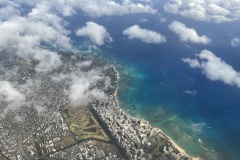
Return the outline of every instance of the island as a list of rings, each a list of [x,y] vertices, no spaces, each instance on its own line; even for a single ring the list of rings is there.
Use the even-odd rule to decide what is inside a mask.
[[[188,160],[195,159],[187,154],[169,137],[163,133],[161,129],[152,127],[148,121],[131,117],[121,109],[118,103],[116,95],[118,87],[119,75],[114,66],[108,63],[102,59],[82,54],[58,50],[57,52],[61,59],[61,65],[46,71],[44,70],[36,70],[40,62],[35,59],[20,57],[16,55],[14,50],[0,50],[0,82],[3,88],[0,91],[0,109],[1,113],[0,118],[0,159],[7,160],[49,160],[53,159],[60,160],[118,160],[122,159],[129,160],[146,160],[165,159]]]

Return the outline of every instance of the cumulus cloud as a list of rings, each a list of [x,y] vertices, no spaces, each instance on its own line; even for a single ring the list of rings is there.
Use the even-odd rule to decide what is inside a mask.
[[[32,68],[44,69],[44,63],[41,67],[35,66],[37,64],[30,59],[24,59],[16,56],[15,52],[9,51],[0,51],[1,58],[0,63],[0,116],[5,116],[8,111],[20,109],[22,107],[28,108],[33,106],[38,112],[49,107],[58,107],[67,104],[75,106],[86,106],[94,100],[100,100],[104,101],[109,99],[107,95],[113,86],[112,85],[111,78],[105,73],[108,73],[109,65],[103,63],[90,57],[72,54],[70,55],[60,55],[63,62],[61,66],[55,68],[55,72],[32,72]],[[14,66],[8,65],[14,63]]]
[[[6,102],[8,105],[8,107],[3,109],[3,114],[9,110],[10,109],[12,110],[17,109],[24,103],[25,99],[25,98],[24,94],[20,93],[16,88],[14,88],[12,84],[6,81],[0,81],[0,104]],[[0,109],[2,109],[1,107]]]
[[[75,68],[69,73],[69,72],[53,75],[51,78],[54,82],[59,83],[64,81],[65,85],[69,87],[66,87],[64,92],[65,96],[69,98],[69,104],[73,105],[74,106],[79,106],[77,105],[85,106],[87,105],[94,100],[99,100],[103,101],[108,99],[108,95],[104,92],[111,86],[111,79],[107,76],[104,73],[106,68],[104,67],[96,67],[96,60],[95,62],[88,60],[84,61],[82,61],[78,62],[71,67]],[[101,85],[103,86],[99,88],[99,84],[101,84],[100,87]],[[62,64],[65,65],[66,67],[66,64]]]
[[[130,39],[138,39],[144,42],[149,43],[153,43],[157,44],[166,42],[166,40],[165,36],[164,36],[159,33],[149,30],[141,28],[137,25],[134,25],[128,28],[123,31],[123,35],[129,36],[127,37]]]
[[[137,1],[143,2],[147,3],[152,4],[152,0],[134,0]],[[126,1],[130,1],[132,0],[128,0]]]
[[[205,50],[201,51],[201,53],[196,55],[197,57],[196,59],[192,59],[186,58],[182,61],[189,64],[191,68],[199,68],[205,76],[206,75],[210,80],[215,81],[221,81],[227,84],[239,87],[240,89],[240,72],[238,72],[230,65],[226,63],[220,58],[216,56],[211,52],[207,50]]]
[[[25,58],[32,58],[38,62],[36,69],[37,72],[48,72],[62,64],[61,59],[56,53],[47,51],[40,46],[45,45],[55,48],[73,49],[72,48],[69,36],[70,31],[66,29],[67,22],[62,18],[66,16],[71,16],[76,13],[77,10],[81,10],[89,16],[95,17],[117,15],[140,13],[145,13],[156,14],[157,10],[153,9],[149,4],[141,4],[141,2],[134,2],[130,0],[126,0],[119,2],[111,0],[72,0],[68,1],[58,0],[45,0],[41,1],[35,0],[30,1],[22,0],[17,0],[13,1],[9,0],[1,0],[0,3],[1,6],[0,11],[0,30],[1,34],[0,41],[0,45],[1,49],[6,49],[10,48],[15,50],[18,56]],[[93,43],[99,45],[103,45],[104,43],[113,41],[111,37],[104,27],[93,22],[89,22],[85,29],[80,30],[76,33],[81,36],[88,36]],[[31,9],[23,13],[22,6],[24,6],[26,5]],[[92,29],[96,32],[91,32],[87,29]]]
[[[61,76],[64,77],[62,80],[68,80],[69,89],[65,90],[65,94],[69,99],[69,103],[74,106],[79,105],[85,106],[94,100],[99,100],[103,101],[108,99],[108,97],[104,91],[106,91],[111,85],[111,80],[108,76],[104,75],[104,72],[106,68],[102,67],[96,67],[92,68],[92,64],[97,62],[93,62],[88,60],[87,61],[83,61],[79,62],[75,65],[77,68],[69,74],[66,75],[68,76]],[[99,88],[98,84],[103,84],[104,88]],[[86,68],[88,68],[87,70],[86,72]]]
[[[0,20],[6,20],[10,18],[11,17],[16,16],[14,15],[19,15],[20,13],[19,9],[19,5],[16,4],[12,2],[8,1],[2,1],[1,3],[0,1],[0,5],[2,5],[4,6],[0,8]]]
[[[218,23],[228,22],[233,21],[239,20],[240,16],[240,1],[232,0],[220,0],[222,1],[210,0],[171,0],[171,2],[167,2],[164,6],[164,10],[170,13],[176,14],[179,15],[201,21],[212,21]]]
[[[63,17],[74,15],[76,7],[76,2],[79,0],[69,1],[56,0],[50,1],[46,0],[40,1],[34,0],[32,1],[18,0],[13,1],[7,0],[0,1],[0,30],[1,34],[0,39],[0,53],[1,57],[0,62],[0,95],[1,111],[6,112],[10,109],[16,109],[20,107],[24,104],[24,107],[34,106],[37,110],[41,110],[46,107],[64,105],[68,99],[71,104],[85,105],[92,100],[96,99],[103,100],[107,98],[105,91],[110,85],[110,78],[103,75],[104,69],[100,69],[102,66],[97,69],[92,69],[93,61],[82,61],[74,65],[76,61],[72,59],[73,63],[69,64],[68,60],[64,59],[63,55],[57,53],[56,49],[62,48],[68,50],[73,48],[69,37],[70,31],[66,29],[67,23]],[[86,36],[97,45],[101,45],[112,40],[110,35],[104,27],[93,22],[89,22],[82,28],[77,31],[78,36]],[[60,89],[62,94],[66,93],[65,97],[56,101],[52,100],[56,88]],[[98,4],[98,1],[82,1],[86,6],[90,3]],[[134,4],[130,1],[120,5],[128,6]],[[23,10],[22,6],[27,4],[30,10]],[[54,49],[47,50],[44,46],[49,46]],[[136,13],[132,10],[125,13]],[[64,82],[66,88],[62,88]],[[14,65],[8,65],[13,63],[14,59]],[[96,61],[94,65],[98,65]],[[100,82],[100,86],[96,84]],[[100,87],[103,83],[103,88]],[[23,63],[25,68],[23,69]]]
[[[38,72],[46,72],[50,70],[56,69],[60,66],[61,66],[62,63],[60,57],[57,53],[46,50],[37,50],[35,49],[34,51],[35,53],[33,57],[34,59],[39,61],[40,62],[36,65],[35,70]]]
[[[34,0],[29,1],[25,0],[16,0],[13,2],[17,2],[15,3],[22,5],[27,5],[33,7],[34,7],[40,4],[43,4],[48,7],[52,9],[51,10],[59,14],[60,15],[64,16],[66,17],[71,16],[76,13],[76,12],[73,5],[69,2],[75,2],[73,1],[57,0],[42,0],[44,1]]]
[[[233,38],[231,42],[231,46],[234,47],[240,46],[240,38]]]
[[[63,19],[54,12],[52,10],[47,1],[40,2],[34,6],[30,12],[23,15],[19,14],[21,11],[19,5],[11,1],[6,1],[3,6],[0,12],[11,11],[8,15],[0,16],[1,19],[0,24],[0,30],[1,34],[0,41],[0,45],[1,49],[8,49],[10,48],[16,51],[17,55],[23,58],[32,58],[40,63],[36,66],[36,71],[47,72],[61,65],[61,61],[59,56],[53,52],[47,51],[41,47],[43,43],[44,44],[48,44],[54,48],[60,48],[71,49],[70,37],[68,37],[69,31],[65,29],[65,23]]]
[[[76,31],[76,35],[79,36],[81,36],[88,37],[92,43],[93,43],[100,46],[104,44],[106,43],[104,42],[112,42],[112,38],[108,32],[107,31],[105,27],[96,23],[89,21],[91,22],[87,22],[85,27],[81,28]]]
[[[92,89],[89,89],[93,86],[97,84],[95,83],[99,81],[103,78],[101,77],[96,77],[96,73],[95,76],[94,75],[90,75],[94,77],[83,77],[74,76],[73,79],[69,92],[67,92],[67,95],[69,95],[69,99],[71,104],[74,105],[83,105],[85,106],[90,102],[95,99],[102,100],[106,100],[107,98],[106,94],[102,91],[96,88]]]
[[[71,16],[77,12],[75,11],[79,9],[81,10],[89,16],[96,17],[106,16],[119,15],[132,14],[139,13],[143,13],[156,14],[157,10],[152,8],[151,5],[147,4],[145,3],[149,3],[151,4],[151,1],[147,0],[140,1],[138,2],[134,2],[131,0],[122,0],[121,3],[113,0],[71,0],[67,1],[61,0],[45,0],[44,3],[48,3],[48,7],[49,6],[55,11],[64,16]],[[38,0],[27,1],[25,0],[16,0],[17,3],[33,6],[40,3]],[[142,4],[142,2],[144,3],[146,4]]]
[[[69,1],[69,3],[71,6],[75,6],[75,8],[79,8],[80,9],[88,15],[94,17],[108,16],[117,15],[121,15],[139,13],[146,13],[155,14],[158,12],[149,5],[148,4],[144,5],[140,3],[135,3],[130,0],[125,0],[120,3],[117,2],[112,0],[71,0],[73,1]]]
[[[181,42],[187,42],[201,44],[209,44],[211,41],[212,40],[205,35],[199,36],[195,29],[191,28],[189,28],[184,24],[183,23],[176,21],[174,21],[169,25],[169,29],[178,36],[179,36]]]

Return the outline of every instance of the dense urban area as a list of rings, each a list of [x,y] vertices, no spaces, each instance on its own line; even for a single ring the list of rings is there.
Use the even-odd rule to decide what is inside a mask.
[[[11,50],[2,50],[0,53],[0,82],[2,86],[0,97],[0,159],[7,160],[24,160],[45,159],[68,160],[108,160],[129,159],[136,160],[169,159],[186,160],[191,158],[181,153],[170,140],[160,129],[152,127],[147,121],[133,118],[124,112],[118,105],[116,97],[116,93],[119,79],[118,73],[113,66],[100,59],[95,58],[88,56],[58,51],[62,64],[48,71],[34,69],[40,65],[37,60],[27,59],[18,56]]]

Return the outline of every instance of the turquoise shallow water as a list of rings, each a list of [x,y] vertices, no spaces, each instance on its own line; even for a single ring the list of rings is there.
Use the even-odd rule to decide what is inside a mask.
[[[181,60],[184,58],[196,58],[195,54],[197,54],[206,49],[212,52],[233,68],[240,75],[240,60],[239,46],[234,48],[230,43],[233,38],[240,37],[239,27],[240,21],[219,24],[217,23],[197,21],[189,18],[166,13],[163,6],[168,0],[153,0],[153,4],[160,14],[147,14],[145,13],[96,17],[89,16],[83,11],[78,11],[72,16],[68,17],[64,17],[64,26],[69,31],[69,37],[73,46],[81,50],[89,49],[88,53],[96,53],[105,58],[111,59],[116,65],[120,73],[120,78],[118,97],[121,107],[132,116],[146,119],[153,125],[160,128],[173,139],[191,155],[198,156],[208,160],[220,159],[225,160],[238,160],[240,156],[240,115],[240,87],[227,84],[224,84],[223,80],[217,81],[213,81],[206,77],[202,71],[198,69],[192,68]],[[91,37],[80,37],[76,35],[76,30],[85,26],[88,21],[92,21],[105,27],[107,31],[113,40],[111,43],[106,42],[103,46],[95,46],[91,41]],[[170,31],[169,26],[174,21],[178,21],[195,30],[200,36],[205,35],[211,38],[212,42],[207,45],[186,42],[182,42],[177,35]],[[160,33],[166,37],[167,43],[153,44],[146,43],[138,39],[130,39],[122,32],[127,28],[134,25],[138,25],[142,28]],[[32,8],[26,6],[26,10],[20,14],[25,15],[29,18],[28,14]],[[146,3],[144,0],[132,0],[137,2]],[[115,0],[119,2],[126,2],[128,1]],[[24,10],[24,5],[23,8],[19,10]]]
[[[118,49],[114,48],[108,48],[93,50],[99,56],[105,59],[110,59],[110,63],[114,63],[120,74],[120,78],[118,94],[119,105],[128,113],[134,117],[147,119],[153,126],[160,128],[188,153],[194,156],[209,160],[237,160],[239,156],[239,126],[235,123],[239,121],[239,112],[238,105],[240,102],[238,96],[240,92],[238,88],[226,85],[220,82],[214,82],[209,80],[200,72],[192,69],[182,62],[180,57],[185,55],[173,55],[169,50],[153,55],[154,51],[146,47],[145,49],[139,48],[132,50],[136,44],[135,44]],[[141,52],[148,52],[152,54],[150,57]]]
[[[138,101],[142,94],[151,94],[146,90],[142,90],[141,84],[145,81],[146,77],[143,73],[139,73],[136,69],[132,68],[122,67],[118,67],[120,74],[120,78],[118,94],[118,98],[120,106],[128,113],[133,116],[139,118],[147,119],[153,126],[161,128],[166,134],[173,138],[175,142],[185,149],[188,153],[194,156],[199,156],[205,159],[219,159],[218,155],[209,147],[209,145],[202,140],[200,134],[202,127],[206,124],[195,124],[176,113],[171,112],[171,110],[167,106],[163,106],[159,104],[159,106],[151,106],[151,104],[144,104],[143,101]],[[198,133],[192,134],[192,127],[195,127]],[[151,108],[150,110],[147,108]]]
[[[185,19],[180,20],[197,28],[199,32],[205,33],[211,37],[214,43],[208,46],[189,44],[182,44],[176,36],[169,31],[168,24],[177,17],[168,17],[169,21],[164,24],[159,22],[159,17],[155,16],[138,14],[139,15],[118,16],[89,19],[106,27],[114,40],[111,44],[99,47],[94,47],[88,51],[97,53],[104,58],[111,59],[111,62],[115,63],[120,73],[120,79],[118,97],[121,107],[132,116],[146,119],[153,125],[160,128],[190,154],[195,156],[199,156],[208,160],[220,159],[225,160],[237,160],[240,156],[240,148],[239,144],[240,140],[240,106],[240,89],[235,86],[227,85],[220,81],[212,81],[205,76],[200,70],[190,68],[187,64],[183,63],[182,58],[195,58],[195,54],[200,53],[203,49],[207,49],[213,52],[216,56],[220,57],[233,66],[235,70],[240,71],[239,58],[239,50],[230,48],[228,44],[224,44],[218,39],[227,35],[222,30],[226,29],[226,25],[199,23]],[[122,33],[123,30],[137,23],[142,27],[162,33],[167,37],[167,43],[163,44],[147,44],[138,40],[128,40]],[[83,16],[79,24],[79,16],[68,21],[77,23],[72,23],[71,27],[72,31],[90,20]],[[88,48],[83,46],[83,42],[86,46],[90,45],[84,41],[87,39],[80,38],[72,34],[71,37],[76,46],[81,45],[80,50]],[[147,18],[149,23],[140,23],[141,18]],[[216,32],[206,29],[208,28],[216,28]]]

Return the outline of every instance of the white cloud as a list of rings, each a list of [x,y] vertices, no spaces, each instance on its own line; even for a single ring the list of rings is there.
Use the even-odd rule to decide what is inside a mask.
[[[137,1],[148,3],[152,4],[152,0],[134,0]],[[127,0],[130,1],[132,0]]]
[[[216,0],[171,0],[171,2],[166,3],[164,6],[164,10],[168,12],[197,20],[204,21],[212,21],[217,23],[221,23],[226,22],[235,21],[240,19],[240,1],[236,0],[220,0],[222,1]]]
[[[19,14],[18,5],[13,2],[6,2],[4,7],[1,9],[6,9],[0,11],[11,10],[10,14],[2,17],[2,21],[0,21],[0,30],[1,34],[0,41],[0,49],[6,49],[10,48],[15,50],[18,56],[25,58],[32,58],[40,62],[39,63],[36,68],[36,71],[47,72],[61,65],[61,61],[59,56],[53,52],[47,51],[40,46],[43,44],[48,44],[55,48],[59,48],[71,49],[70,39],[67,34],[71,33],[65,29],[65,23],[63,19],[53,12],[47,2],[43,0],[43,2],[36,5],[29,13],[22,15]],[[15,8],[11,9],[12,6],[16,6]]]
[[[19,7],[20,6],[12,2],[5,2],[3,7],[0,8],[0,20],[4,21],[5,20],[9,19],[9,18],[20,14]],[[3,6],[3,1],[2,4]],[[0,4],[1,6],[1,2]]]
[[[106,16],[119,15],[131,14],[138,13],[146,13],[155,14],[158,12],[149,5],[144,5],[140,3],[135,3],[130,0],[125,1],[127,0],[122,1],[122,3],[117,3],[116,1],[110,0],[70,0],[69,3],[70,5],[80,9],[86,13],[88,15],[94,17]]]
[[[33,106],[39,111],[43,110],[46,106],[57,106],[69,103],[79,105],[86,105],[93,100],[97,99],[102,100],[107,99],[106,90],[112,87],[110,78],[105,76],[104,67],[96,62],[92,61],[75,62],[74,60],[83,58],[71,56],[72,61],[57,53],[54,49],[62,48],[67,50],[72,48],[71,42],[69,37],[70,31],[66,29],[67,23],[63,18],[65,16],[70,16],[74,14],[77,7],[73,5],[71,0],[67,1],[61,0],[45,0],[41,1],[35,0],[30,1],[20,0],[11,1],[9,0],[0,0],[0,34],[0,49],[1,59],[0,70],[0,116],[9,110],[18,109],[23,106],[26,107]],[[112,41],[111,36],[104,27],[93,22],[88,22],[86,26],[79,30],[78,34],[88,36],[90,40],[99,45]],[[52,97],[55,93],[56,85],[60,85],[58,93],[64,98],[53,101]],[[29,5],[29,10],[22,9],[22,4]],[[99,68],[93,67],[92,62],[99,65]],[[49,45],[53,50],[44,48]],[[8,66],[14,61],[14,66]],[[90,1],[84,1],[85,4],[92,2]],[[126,6],[131,5],[131,0],[129,2]],[[60,69],[55,72],[50,72],[56,69]],[[96,84],[100,81],[102,86]],[[21,64],[24,64],[24,70]],[[44,90],[48,90],[42,94]]]
[[[6,101],[11,102],[17,101],[21,101],[25,99],[25,97],[12,86],[9,82],[5,81],[0,81],[0,95],[2,99],[3,97]]]
[[[151,4],[151,0],[141,0],[144,4],[138,2],[134,2],[131,0],[122,0],[122,2],[117,2],[113,0],[67,0],[69,1],[61,0],[44,0],[44,1],[40,1],[42,2],[47,3],[52,9],[56,11],[60,14],[64,16],[70,16],[76,13],[76,10],[79,9],[86,13],[88,16],[97,17],[106,16],[119,15],[132,14],[139,13],[143,13],[156,14],[157,10],[152,8],[149,4]],[[20,4],[25,4],[33,6],[40,3],[40,2],[39,0],[33,0],[29,1],[23,0],[16,0],[14,1]]]
[[[61,66],[62,63],[60,57],[57,53],[46,50],[38,50],[36,49],[34,50],[35,54],[33,56],[34,59],[40,62],[36,65],[35,70],[38,72],[48,72],[50,70],[56,69],[60,66]]]
[[[231,46],[234,47],[240,46],[240,38],[233,38],[231,42]]]
[[[231,13],[230,12],[230,11],[222,7],[217,5],[218,4],[209,4],[209,13],[214,14],[221,16],[225,16]]]
[[[207,50],[203,50],[200,54],[198,54],[196,59],[188,59],[190,58],[183,59],[184,62],[189,64],[191,68],[197,68],[201,69],[202,73],[206,75],[207,77],[208,78],[214,81],[218,81],[216,80],[222,81],[227,84],[236,86],[240,88],[240,72],[238,72],[230,65],[224,62],[221,58],[217,57],[211,52]]]
[[[184,24],[180,22],[176,21],[174,21],[169,25],[169,29],[173,32],[178,36],[179,36],[181,42],[188,42],[200,44],[209,44],[211,41],[211,39],[204,35],[200,36],[198,34],[195,29],[191,28],[189,28]]]
[[[149,30],[141,28],[137,25],[134,25],[124,30],[123,33],[124,35],[128,36],[129,39],[139,39],[144,42],[149,43],[153,43],[157,44],[166,42],[166,40],[165,36],[164,36],[159,33]]]
[[[61,15],[66,17],[71,16],[76,13],[76,12],[73,5],[71,5],[70,1],[60,0],[41,0],[43,1],[35,0],[28,1],[26,0],[16,0],[14,1],[18,4],[19,4],[23,5],[21,4],[28,5],[34,7],[40,4],[43,4],[48,7],[52,9],[51,10]],[[75,0],[73,0],[74,3]]]
[[[19,4],[23,4],[32,6],[36,6],[38,4],[44,3],[45,5],[50,7],[53,11],[55,11],[59,14],[65,16],[71,16],[76,13],[76,10],[79,9],[89,16],[96,17],[106,16],[119,15],[133,14],[138,13],[142,13],[157,14],[157,10],[152,8],[151,5],[151,1],[149,0],[141,0],[137,2],[133,2],[132,0],[121,0],[121,2],[119,2],[112,0],[67,0],[69,1],[61,0],[42,0],[44,1],[34,0],[29,1],[23,0],[15,0],[14,2],[18,3]],[[5,1],[1,3],[8,3],[11,1],[5,0]]]
[[[83,105],[85,106],[90,102],[95,99],[102,100],[106,100],[107,98],[106,94],[102,91],[98,89],[94,88],[95,89],[89,89],[93,86],[97,84],[96,83],[102,79],[102,77],[96,75],[100,74],[98,73],[91,74],[90,72],[91,77],[85,76],[79,76],[73,75],[72,80],[73,78],[72,83],[70,87],[70,90],[66,93],[69,97],[70,103],[73,105]]]
[[[76,31],[76,35],[79,36],[81,36],[88,37],[92,43],[93,43],[100,46],[104,44],[106,43],[104,42],[112,42],[112,38],[108,32],[107,31],[105,27],[96,23],[89,21],[91,22],[87,22],[85,27],[81,28]]]
[[[109,93],[109,88],[113,88],[110,77],[105,74],[109,66],[101,63],[91,57],[87,57],[79,55],[63,56],[61,57],[64,63],[60,66],[56,67],[57,71],[51,72],[50,74],[47,72],[31,72],[31,68],[35,67],[35,62],[30,60],[17,57],[13,51],[0,51],[1,57],[5,61],[1,61],[0,66],[0,107],[0,116],[6,116],[7,111],[20,109],[22,106],[27,108],[31,106],[40,111],[50,106],[55,107],[63,105],[67,103],[73,105],[78,105],[85,106],[94,100],[100,100],[104,101],[108,99],[107,93]],[[40,54],[35,54],[38,56],[44,56],[35,58],[38,59],[45,58],[51,60],[43,60],[38,64],[37,69],[45,69],[44,66],[49,64],[40,64],[44,62],[52,63],[51,57]],[[53,100],[55,94],[59,99],[56,101]],[[10,66],[8,65],[14,62],[15,66]],[[28,70],[30,70],[30,76],[28,71]],[[48,54],[52,55],[54,54],[50,53]]]
[[[89,60],[85,60],[87,61],[81,61],[75,64],[74,69],[70,72],[58,74],[54,75],[51,77],[53,81],[58,83],[62,81],[64,81],[65,85],[69,86],[64,91],[65,96],[69,98],[69,103],[72,105],[78,105],[85,106],[94,100],[101,100],[103,101],[108,99],[108,97],[104,91],[108,90],[108,87],[112,86],[111,85],[111,80],[107,75],[106,77],[104,73],[106,68],[102,67],[92,67],[92,63],[97,63]],[[102,88],[98,88],[98,83],[104,84]]]
[[[25,98],[24,94],[20,93],[17,89],[13,87],[13,85],[6,81],[0,81],[0,103],[7,102],[8,105],[7,108],[4,108],[3,113],[0,114],[5,114],[9,109],[12,110],[17,109],[24,103],[25,99]]]

